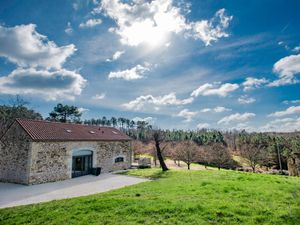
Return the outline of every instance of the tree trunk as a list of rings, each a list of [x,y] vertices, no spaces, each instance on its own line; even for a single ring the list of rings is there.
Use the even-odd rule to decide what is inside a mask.
[[[188,170],[190,170],[190,163],[187,163]]]
[[[280,151],[279,150],[277,140],[276,143],[276,147],[278,159],[280,172],[282,175],[282,165]]]
[[[155,152],[153,157],[154,165],[156,168],[157,164],[157,154]]]
[[[165,171],[169,170],[164,161],[160,147],[159,142],[160,141],[155,140],[155,143],[157,154],[158,159],[161,167],[163,171]]]

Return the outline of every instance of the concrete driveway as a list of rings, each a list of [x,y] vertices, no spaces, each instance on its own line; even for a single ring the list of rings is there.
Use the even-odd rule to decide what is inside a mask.
[[[0,208],[3,208],[36,203],[68,198],[74,197],[83,196],[104,192],[147,181],[150,180],[140,178],[122,175],[112,174],[102,174],[99,176],[94,176],[90,175],[76,178],[68,180],[50,183],[28,186],[16,184],[4,183],[0,183]]]

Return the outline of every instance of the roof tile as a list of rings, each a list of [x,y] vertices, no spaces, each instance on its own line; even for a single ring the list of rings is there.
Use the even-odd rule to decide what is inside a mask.
[[[127,135],[115,128],[109,127],[102,127],[98,126],[77,124],[66,123],[52,122],[39,120],[23,119],[19,118],[15,120],[20,124],[20,125],[29,135],[34,141],[121,141],[132,140]]]

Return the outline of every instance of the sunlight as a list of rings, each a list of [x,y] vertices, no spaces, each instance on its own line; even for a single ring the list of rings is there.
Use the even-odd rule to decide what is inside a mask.
[[[127,27],[120,31],[119,32],[123,38],[121,40],[122,43],[128,43],[129,45],[136,46],[143,43],[144,44],[148,45],[150,47],[155,47],[163,45],[167,40],[168,34],[168,33],[163,27],[155,26],[152,20],[144,20],[144,21],[136,22],[132,24],[132,26]]]

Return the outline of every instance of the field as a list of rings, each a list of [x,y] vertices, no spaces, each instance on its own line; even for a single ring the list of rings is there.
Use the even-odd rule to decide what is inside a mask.
[[[152,178],[153,182],[148,182],[101,194],[27,206],[18,207],[0,210],[0,224],[300,224],[300,178],[272,175],[245,173],[225,170],[171,171],[163,173],[158,169],[145,169],[143,170],[133,170],[126,173],[130,175],[141,176]]]

